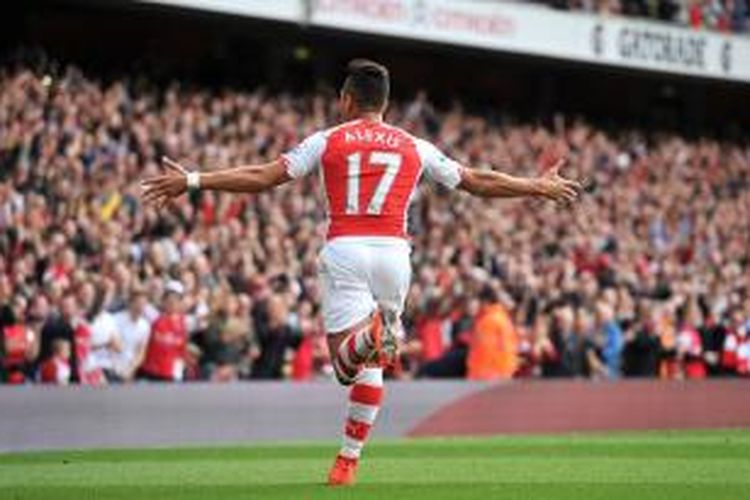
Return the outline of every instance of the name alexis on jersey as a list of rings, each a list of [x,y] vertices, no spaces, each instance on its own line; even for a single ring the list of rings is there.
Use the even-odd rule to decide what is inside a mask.
[[[344,139],[346,143],[355,142],[363,142],[386,146],[389,148],[397,148],[400,146],[401,140],[397,134],[379,130],[372,130],[368,128],[360,129],[355,127],[355,129],[344,131]]]

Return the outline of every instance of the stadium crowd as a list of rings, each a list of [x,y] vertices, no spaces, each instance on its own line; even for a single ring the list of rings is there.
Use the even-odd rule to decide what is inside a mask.
[[[648,18],[689,26],[694,29],[704,29],[723,32],[746,33],[750,27],[750,7],[747,0],[541,0],[545,3],[559,9],[585,11],[605,15],[621,15]]]
[[[105,85],[72,68],[51,77],[20,68],[0,75],[0,362],[2,379],[8,383],[99,384],[144,380],[306,379],[331,376],[319,314],[320,290],[316,280],[317,256],[325,234],[323,205],[315,176],[259,196],[204,193],[192,195],[159,212],[140,203],[139,180],[158,171],[163,154],[206,169],[273,159],[315,130],[335,124],[337,107],[330,91],[302,96],[226,90],[215,92],[170,86],[164,90],[124,79]],[[750,374],[750,153],[747,145],[687,139],[668,133],[647,136],[634,130],[605,131],[582,121],[557,118],[552,128],[467,113],[460,105],[438,111],[423,93],[408,102],[395,103],[388,112],[390,121],[430,140],[459,161],[480,168],[494,167],[518,174],[533,175],[538,154],[552,140],[564,141],[570,151],[570,174],[587,179],[587,191],[578,206],[561,207],[537,200],[485,201],[445,191],[426,182],[420,189],[410,220],[414,236],[414,276],[404,320],[407,335],[399,377],[468,377],[474,379],[571,376],[597,378],[636,376],[671,378]]]

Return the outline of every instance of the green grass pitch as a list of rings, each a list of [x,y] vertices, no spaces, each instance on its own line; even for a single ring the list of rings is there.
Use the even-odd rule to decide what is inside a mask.
[[[73,451],[0,454],[0,500],[55,499],[75,500],[98,499],[308,499],[317,498],[400,499],[603,499],[609,500],[688,499],[713,500],[750,498],[750,430],[620,433],[454,439],[374,440],[368,447],[359,472],[359,484],[353,488],[331,490],[322,484],[337,447],[333,445],[310,444],[244,447]]]

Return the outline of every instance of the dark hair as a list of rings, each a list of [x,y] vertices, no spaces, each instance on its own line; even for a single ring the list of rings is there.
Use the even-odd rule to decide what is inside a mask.
[[[351,95],[358,106],[363,110],[380,110],[385,106],[388,100],[390,91],[390,84],[389,73],[386,67],[373,61],[365,59],[354,59],[347,64],[347,76],[343,85],[342,91]]]
[[[484,285],[479,293],[479,298],[481,302],[486,303],[495,303],[499,301],[498,293],[489,285]]]

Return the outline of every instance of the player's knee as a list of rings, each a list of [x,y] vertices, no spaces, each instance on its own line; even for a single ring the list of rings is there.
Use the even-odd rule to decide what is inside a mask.
[[[336,381],[343,387],[348,387],[354,384],[356,380],[356,377],[350,378],[343,374],[338,370],[334,370]]]
[[[352,385],[356,380],[359,373],[361,369],[356,370],[355,372],[351,373],[345,368],[340,364],[336,358],[332,364],[334,372],[335,377],[338,383],[344,387]]]

